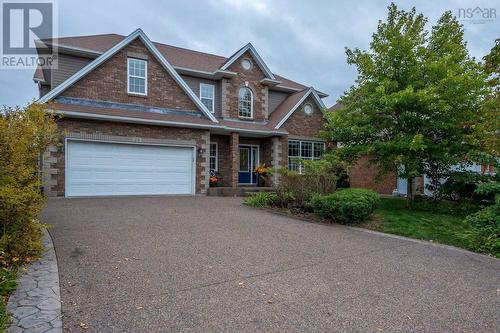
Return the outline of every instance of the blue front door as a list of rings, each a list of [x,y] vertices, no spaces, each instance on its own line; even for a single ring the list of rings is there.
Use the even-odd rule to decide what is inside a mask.
[[[239,161],[239,165],[238,182],[241,184],[256,184],[256,176],[253,172],[258,163],[258,155],[259,151],[257,146],[240,146],[239,149],[240,160]]]

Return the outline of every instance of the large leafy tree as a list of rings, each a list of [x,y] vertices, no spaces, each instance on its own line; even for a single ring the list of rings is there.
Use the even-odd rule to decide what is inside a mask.
[[[484,71],[488,78],[487,82],[489,90],[480,113],[480,121],[472,125],[474,129],[472,138],[480,149],[474,156],[477,160],[485,164],[493,164],[498,166],[498,161],[500,142],[500,39],[496,39],[495,44],[489,53],[483,58],[484,62]]]
[[[469,139],[472,130],[471,125],[479,116],[479,111],[485,91],[485,76],[479,63],[469,56],[463,36],[463,29],[451,12],[445,12],[430,33],[426,30],[427,19],[413,8],[409,11],[398,10],[395,4],[388,6],[388,16],[385,22],[380,21],[371,42],[369,51],[346,48],[348,64],[355,65],[359,73],[355,83],[340,100],[342,108],[326,115],[328,121],[325,132],[328,137],[342,144],[334,151],[345,160],[352,162],[362,155],[370,155],[380,167],[381,173],[398,170],[398,175],[408,179],[408,199],[412,199],[414,178],[424,173],[433,174],[438,178],[452,165],[463,160],[474,147]]]

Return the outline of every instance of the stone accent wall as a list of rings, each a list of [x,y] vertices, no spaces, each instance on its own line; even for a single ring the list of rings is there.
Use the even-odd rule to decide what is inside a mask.
[[[139,39],[137,39],[81,79],[61,94],[63,96],[96,100],[101,100],[142,105],[191,111],[195,111],[199,110],[191,99],[149,51]],[[127,58],[131,55],[135,55],[136,57],[147,58],[147,96],[134,95],[127,93]]]
[[[322,130],[325,122],[322,111],[317,106],[314,101],[312,97],[308,97],[288,119],[283,125],[282,127],[288,131],[292,135],[302,137],[317,137],[320,130]],[[306,103],[312,104],[313,110],[313,114],[308,115],[304,112],[303,108]]]
[[[379,170],[378,166],[373,164],[369,165],[369,157],[365,156],[360,158],[357,163],[350,167],[348,172],[349,174],[350,186],[353,188],[367,188],[382,194],[392,194],[392,191],[397,188],[397,176],[395,172],[386,175],[380,179],[375,179]]]
[[[261,156],[262,154],[261,162],[264,163],[268,167],[287,167],[288,161],[288,140],[286,136],[281,137],[271,137],[263,140],[260,146],[261,148]],[[278,174],[276,173],[271,176],[271,180],[275,185],[278,181]]]
[[[264,118],[266,121],[269,117],[269,90],[267,86],[265,86],[262,88],[263,100],[263,112]]]
[[[267,86],[262,85],[259,81],[265,77],[264,73],[260,69],[249,52],[246,52],[227,69],[230,71],[236,72],[237,76],[228,80],[223,84],[222,103],[223,117],[238,118],[238,98],[239,89],[248,83],[248,87],[253,91],[253,116],[255,121],[264,121],[267,117],[267,109],[268,101]],[[241,58],[249,59],[252,63],[252,68],[249,70],[244,70],[241,65]]]
[[[153,143],[160,144],[177,144],[189,146],[196,146],[197,153],[196,160],[196,194],[203,194],[207,191],[209,180],[209,145],[210,136],[209,131],[193,129],[132,124],[78,119],[65,118],[58,120],[58,128],[65,138],[78,138],[108,141]],[[42,167],[44,184],[44,192],[49,196],[64,196],[65,182],[65,149],[63,140],[59,148],[51,147],[43,155]],[[199,148],[204,149],[204,153],[198,154]]]
[[[229,79],[223,78],[221,84],[221,113],[223,118],[229,118],[230,116],[228,100],[229,90]]]
[[[230,154],[231,164],[230,162],[231,168],[231,186],[233,187],[237,187],[238,185],[238,179],[239,157],[239,133],[231,133],[230,136]]]
[[[50,197],[53,196],[57,196],[57,192],[52,191],[52,188],[57,186],[58,173],[60,172],[59,168],[53,167],[57,162],[57,154],[59,150],[56,145],[50,145],[47,149],[42,156],[41,168],[42,174],[42,182],[45,195]]]

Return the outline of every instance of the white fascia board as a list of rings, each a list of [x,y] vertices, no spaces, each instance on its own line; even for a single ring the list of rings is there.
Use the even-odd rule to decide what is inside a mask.
[[[213,72],[199,70],[193,69],[177,66],[173,66],[174,69],[179,73],[193,76],[202,78],[213,79],[219,79],[223,77],[231,78],[237,75],[237,73],[229,71],[218,70]]]
[[[155,56],[174,79],[183,89],[188,96],[190,96],[193,101],[202,111],[209,119],[216,123],[218,122],[214,115],[212,114],[195,94],[187,84],[180,76],[170,63],[164,57],[145,34],[141,29],[139,36],[148,48]]]
[[[274,75],[267,66],[256,50],[251,43],[248,43],[235,54],[219,69],[224,70],[225,70],[246,52],[249,51],[256,61],[260,68],[261,68],[268,78],[274,80],[276,79]]]
[[[318,106],[323,110],[326,106],[318,95],[316,91],[313,87],[310,87],[307,93],[304,94],[304,95],[294,106],[285,116],[275,127],[275,129],[279,129],[289,118],[298,108],[306,99],[308,97],[312,94],[313,98]]]
[[[80,79],[106,61],[138,37],[139,37],[149,50],[151,52],[191,99],[210,120],[216,123],[218,122],[214,116],[204,105],[175,70],[172,66],[163,56],[140,28],[135,30],[135,31],[111,48],[102,54],[97,58],[79,71],[74,74],[61,84],[39,99],[36,103],[45,103],[53,99]]]

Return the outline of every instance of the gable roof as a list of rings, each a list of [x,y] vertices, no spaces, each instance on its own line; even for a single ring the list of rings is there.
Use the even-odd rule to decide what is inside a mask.
[[[211,113],[189,87],[163,55],[153,43],[149,39],[141,29],[137,29],[128,36],[117,43],[99,56],[93,61],[83,68],[74,74],[61,84],[42,97],[36,102],[41,103],[45,103],[51,100],[57,96],[79,80],[128,45],[137,38],[139,38],[165,69],[206,116],[213,122],[218,122],[214,115]],[[86,36],[80,39],[85,40]]]
[[[291,95],[281,103],[271,115],[270,118],[270,122],[274,127],[275,129],[279,129],[289,118],[308,97],[311,96],[319,108],[324,109],[325,106],[321,99],[314,88],[310,87],[299,92],[297,92]]]
[[[176,69],[191,69],[196,71],[212,73],[222,69],[222,67],[230,60],[223,56],[206,53],[161,43],[153,42],[156,47],[166,60]],[[115,34],[103,34],[97,35],[53,38],[52,40],[44,40],[44,43],[49,44],[57,45],[60,51],[75,51],[84,56],[95,58],[99,56],[127,37],[126,36]],[[272,89],[290,91],[299,91],[307,88],[307,86],[273,73],[275,79],[281,82]],[[328,96],[325,93],[317,92],[323,97]],[[242,47],[237,53],[243,49]]]
[[[248,51],[256,61],[259,67],[269,79],[276,80],[274,75],[269,69],[252,44],[248,43],[230,57],[227,60],[220,69],[222,70],[226,70],[238,59],[245,53]]]

